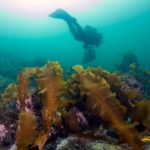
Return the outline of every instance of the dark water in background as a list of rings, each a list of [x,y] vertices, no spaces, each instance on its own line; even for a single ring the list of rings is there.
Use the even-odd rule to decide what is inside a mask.
[[[87,24],[95,26],[103,36],[103,42],[97,50],[97,56],[96,60],[86,65],[89,66],[96,66],[98,65],[110,70],[113,70],[115,67],[115,63],[120,61],[121,58],[125,52],[131,49],[137,57],[140,65],[146,68],[150,68],[149,58],[150,58],[150,0],[115,0],[97,1],[99,2],[93,0],[93,5],[89,6],[85,9],[80,8],[78,12],[79,5],[73,9],[72,9],[67,6],[66,8],[72,15],[76,17],[79,23],[83,26],[87,25]],[[0,51],[6,51],[15,54],[14,59],[17,59],[19,55],[19,57],[30,59],[34,58],[37,56],[45,57],[50,60],[55,60],[60,61],[65,68],[69,68],[75,64],[81,64],[83,54],[82,43],[79,42],[73,39],[66,24],[61,20],[56,20],[48,17],[47,14],[54,10],[52,1],[50,6],[45,8],[44,14],[39,15],[41,10],[39,5],[39,13],[33,9],[31,16],[26,8],[22,14],[22,8],[20,8],[20,13],[14,9],[10,9],[7,5],[9,3],[15,6],[16,4],[16,10],[18,9],[18,5],[16,0],[0,0]],[[86,4],[89,1],[87,0],[82,2]],[[52,9],[47,9],[50,7]],[[33,6],[33,8],[37,6]]]

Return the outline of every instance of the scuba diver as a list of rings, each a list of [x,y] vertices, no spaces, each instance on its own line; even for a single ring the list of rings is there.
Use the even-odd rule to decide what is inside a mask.
[[[70,31],[75,39],[84,43],[83,46],[84,50],[85,48],[84,56],[82,61],[84,64],[89,62],[95,59],[96,57],[96,53],[94,49],[100,45],[102,41],[102,35],[94,28],[89,25],[85,26],[85,28],[82,28],[77,21],[76,18],[73,17],[68,13],[62,9],[57,9],[57,10],[53,12],[48,16],[50,17],[58,19],[62,19],[66,22],[68,26]]]

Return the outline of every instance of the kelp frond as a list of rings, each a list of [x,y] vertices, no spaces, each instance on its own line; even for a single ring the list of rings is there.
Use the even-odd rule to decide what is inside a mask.
[[[58,108],[58,103],[59,95],[64,87],[64,83],[62,79],[62,69],[59,63],[57,62],[48,62],[48,64],[44,67],[39,70],[37,82],[39,86],[41,95],[42,95],[43,99],[42,120],[43,118],[43,128],[40,133],[39,137],[36,142],[41,150],[46,141],[48,137],[49,132],[52,125],[53,124],[55,123],[55,114]]]
[[[124,140],[127,143],[135,150],[142,150],[142,144],[139,137],[134,128],[130,128],[124,120],[125,114],[126,114],[126,110],[124,106],[122,106],[117,98],[116,99],[115,93],[112,93],[110,89],[110,87],[106,80],[102,77],[96,78],[96,75],[88,70],[85,70],[85,71],[76,75],[76,79],[77,77],[80,81],[81,86],[86,92],[90,92],[90,95],[88,95],[88,99],[87,104],[88,108],[89,108],[97,113],[104,121],[108,122],[111,127],[114,128],[114,129],[119,136],[119,138]]]
[[[28,150],[30,145],[31,147],[36,137],[36,132],[37,124],[35,116],[26,112],[21,112],[19,116],[18,127],[16,134],[16,140],[17,150]]]

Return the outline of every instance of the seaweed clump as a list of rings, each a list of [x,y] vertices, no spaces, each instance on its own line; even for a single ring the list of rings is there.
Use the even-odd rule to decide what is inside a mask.
[[[134,150],[140,150],[144,149],[144,143],[149,142],[148,139],[150,120],[149,122],[150,113],[148,109],[150,105],[149,101],[142,94],[137,91],[133,94],[130,90],[122,88],[127,84],[118,73],[111,73],[98,67],[85,69],[79,65],[73,66],[73,71],[72,75],[64,79],[62,66],[57,62],[49,62],[43,67],[33,67],[25,68],[18,76],[19,81],[17,85],[12,85],[7,88],[1,98],[0,108],[4,110],[2,114],[6,113],[5,118],[0,115],[0,125],[3,129],[10,129],[10,127],[5,128],[7,118],[11,113],[7,114],[8,109],[3,109],[9,104],[13,102],[15,108],[9,105],[9,110],[16,113],[11,114],[16,117],[13,121],[16,126],[16,128],[12,130],[17,134],[12,136],[13,142],[16,141],[17,149],[21,150],[44,149],[56,149],[58,144],[61,140],[73,135],[79,136],[82,139],[90,141],[101,140],[120,145],[122,144],[126,144]],[[139,125],[144,127],[143,131],[139,130]],[[4,139],[0,138],[1,142]],[[9,133],[9,130],[8,131],[4,133]],[[2,136],[6,138],[6,135]]]
[[[145,97],[150,98],[150,71],[143,68],[139,65],[136,55],[131,51],[129,51],[124,55],[120,64],[118,68],[120,76],[121,76],[122,80],[124,80],[125,84],[124,83],[124,88],[127,89],[137,91],[139,93],[143,94]]]
[[[16,133],[16,141],[17,149],[22,150],[27,150],[29,145],[32,145],[35,139],[36,135],[36,131],[37,125],[35,116],[33,116],[33,115],[26,112],[21,112],[19,116],[18,126],[19,124],[19,126]]]
[[[125,140],[132,148],[138,150],[142,149],[142,144],[135,129],[130,126],[129,124],[125,123],[125,120],[124,120],[126,113],[127,110],[126,109],[123,105],[121,105],[119,101],[116,97],[115,93],[112,93],[110,89],[110,86],[106,80],[102,77],[95,74],[90,69],[84,70],[83,69],[82,73],[80,72],[79,71],[75,78],[78,78],[81,84],[81,88],[82,88],[87,92],[89,92],[87,103],[88,108],[97,113],[95,114],[99,116],[106,122],[114,129],[121,139]]]
[[[135,54],[130,50],[131,51],[126,52],[123,57],[119,66],[118,67],[119,70],[125,73],[130,71],[130,65],[132,64],[136,64],[134,65],[139,66],[137,58]]]

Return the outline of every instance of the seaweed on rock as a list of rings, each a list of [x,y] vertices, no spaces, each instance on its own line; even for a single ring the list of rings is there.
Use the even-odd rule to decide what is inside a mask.
[[[36,83],[38,86],[38,91],[40,91],[39,94],[41,95],[42,99],[43,106],[42,111],[42,128],[41,128],[35,141],[35,145],[38,145],[39,149],[42,149],[45,143],[48,138],[49,133],[52,126],[55,122],[55,114],[59,105],[58,104],[58,98],[64,86],[64,83],[62,79],[62,69],[59,63],[57,62],[48,62],[44,67],[38,68],[25,68],[19,75],[19,80],[18,93],[18,97],[20,104],[20,110],[21,112],[25,110],[25,101],[27,97],[28,99],[28,94],[30,79],[31,77],[35,76],[36,82]]]
[[[22,111],[23,110],[24,112],[25,106],[25,100],[27,97],[28,91],[29,93],[28,87],[30,82],[30,78],[33,76],[35,76],[37,72],[37,68],[33,68],[32,67],[28,68],[23,68],[25,69],[21,72],[20,73],[18,77],[19,82],[18,87],[18,97],[17,97],[20,103],[20,107]]]
[[[150,116],[150,101],[148,100],[145,100],[141,101],[135,104],[135,105],[132,112],[133,118],[137,121],[141,123],[143,123],[143,124],[149,132],[150,130],[150,118],[149,120]]]
[[[28,150],[30,145],[33,145],[33,143],[36,137],[37,131],[36,133],[37,124],[35,116],[29,113],[25,112],[21,112],[19,116],[18,127],[16,134],[16,140],[17,150]]]
[[[7,121],[11,125],[7,118],[14,118],[15,116],[14,122],[15,124],[18,118],[18,128],[16,133],[16,142],[18,150],[26,150],[36,146],[40,150],[41,150],[55,142],[57,143],[57,139],[64,138],[68,135],[71,134],[77,135],[85,139],[101,139],[113,143],[113,142],[106,137],[108,132],[104,131],[112,131],[113,137],[117,138],[117,144],[126,143],[132,150],[142,150],[145,142],[149,141],[149,137],[145,134],[138,131],[136,126],[141,124],[145,127],[144,131],[150,132],[149,125],[150,125],[149,118],[150,113],[149,111],[150,103],[138,90],[126,89],[128,90],[122,88],[126,86],[126,80],[120,75],[116,73],[111,73],[98,67],[85,69],[79,65],[73,66],[74,73],[66,79],[63,78],[63,70],[61,66],[58,62],[52,61],[54,62],[48,62],[44,67],[26,68],[19,74],[19,80],[18,85],[12,84],[1,94],[0,113],[0,124],[5,130]],[[8,112],[7,106],[12,102],[12,99],[18,110],[12,109]],[[103,133],[98,131],[102,126]],[[14,134],[12,139],[15,139]],[[98,135],[95,134],[97,131]],[[5,114],[5,117],[2,115]],[[14,111],[14,113],[10,112]]]
[[[142,142],[141,142],[135,129],[130,127],[124,120],[124,119],[126,112],[126,108],[120,104],[115,95],[115,93],[112,93],[109,85],[105,79],[99,76],[99,78],[94,74],[88,70],[85,70],[75,76],[80,80],[81,87],[87,92],[89,92],[87,104],[88,108],[97,113],[97,115],[101,117],[104,121],[108,122],[112,128],[116,131],[119,136],[119,138],[124,140],[125,141],[135,150],[142,150]]]
[[[42,94],[43,99],[42,118],[43,122],[42,126],[42,130],[39,133],[39,135],[36,141],[36,142],[39,147],[39,149],[42,149],[48,137],[50,130],[52,126],[55,122],[56,116],[56,112],[59,106],[58,103],[59,95],[63,89],[64,87],[64,83],[62,79],[62,69],[59,63],[57,62],[48,62],[43,68],[39,69],[37,76],[37,82],[39,86],[40,92],[40,94]]]

